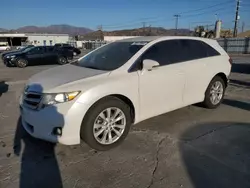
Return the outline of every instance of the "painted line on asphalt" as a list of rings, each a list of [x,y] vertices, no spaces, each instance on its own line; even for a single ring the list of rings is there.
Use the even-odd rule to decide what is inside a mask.
[[[11,81],[5,82],[6,84],[11,85],[25,84],[27,81],[28,80],[21,80],[17,81]]]

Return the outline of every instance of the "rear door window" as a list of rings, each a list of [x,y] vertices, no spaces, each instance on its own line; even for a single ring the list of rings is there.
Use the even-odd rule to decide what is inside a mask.
[[[217,51],[207,44],[205,42],[197,40],[181,39],[183,40],[179,40],[181,47],[181,54],[182,54],[184,58],[183,60],[186,61],[200,59],[213,56],[220,55]]]
[[[201,41],[193,40],[189,40],[183,39],[185,40],[179,40],[181,47],[181,53],[184,57],[183,56],[183,61],[188,61],[197,59],[206,58],[207,56],[206,48],[205,47],[202,43]]]

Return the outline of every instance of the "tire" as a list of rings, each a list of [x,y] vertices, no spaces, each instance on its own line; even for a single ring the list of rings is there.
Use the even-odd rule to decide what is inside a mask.
[[[27,67],[28,63],[28,61],[24,59],[17,59],[16,62],[16,66],[20,68],[24,68]]]
[[[109,150],[121,144],[124,140],[128,134],[130,127],[132,123],[131,115],[129,106],[121,100],[115,97],[105,97],[92,106],[87,113],[82,123],[81,128],[80,135],[83,140],[92,148],[96,150],[103,151]],[[107,116],[107,109],[111,109],[110,113],[110,117],[114,116],[115,112],[120,112],[113,118],[117,120],[121,117],[126,118],[116,122],[121,127],[121,129],[113,125],[115,127],[112,127],[112,123],[109,124],[107,119],[103,121],[100,115],[101,113],[105,116]],[[94,133],[98,133],[103,132],[99,136],[95,136]],[[98,125],[96,128],[94,124]],[[112,139],[109,138],[110,134]],[[117,131],[120,134],[116,134]],[[102,127],[98,126],[102,125]]]
[[[58,59],[58,64],[63,65],[68,63],[68,62],[67,58],[66,58],[62,56],[61,55]]]
[[[205,93],[205,98],[203,104],[206,108],[213,109],[217,108],[221,103],[222,102],[224,97],[225,91],[226,86],[224,81],[221,77],[217,76],[215,76],[210,83]],[[213,89],[216,83],[218,84],[219,82],[221,90],[220,88],[219,90],[218,88],[218,93],[213,91],[215,90],[213,90]],[[212,96],[213,94],[211,93],[217,93],[218,99],[216,102],[217,103],[213,103],[216,101],[213,102]],[[219,97],[220,94],[219,93],[221,93],[221,96]]]
[[[77,56],[77,53],[75,52],[73,52],[73,56]]]

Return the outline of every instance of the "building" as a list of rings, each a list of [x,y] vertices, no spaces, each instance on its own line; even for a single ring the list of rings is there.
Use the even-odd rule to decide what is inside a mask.
[[[127,39],[132,38],[141,37],[139,36],[104,36],[104,41],[107,42],[113,42],[119,40]]]
[[[7,43],[11,46],[20,46],[25,43],[27,44],[38,45],[53,45],[56,43],[68,43],[69,41],[69,35],[67,34],[42,34],[24,33],[0,33],[0,42],[9,42]]]

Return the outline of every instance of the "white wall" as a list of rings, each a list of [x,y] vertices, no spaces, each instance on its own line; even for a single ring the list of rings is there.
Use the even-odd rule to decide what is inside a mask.
[[[48,35],[50,34],[46,35],[32,35],[26,34],[26,35],[28,38],[29,43],[33,44],[34,45],[44,45],[45,40],[46,41],[45,45],[54,45],[56,43],[68,43],[69,41],[69,36],[67,35]]]
[[[140,36],[104,36],[104,41],[111,42],[119,40],[133,38],[138,37]]]

